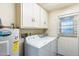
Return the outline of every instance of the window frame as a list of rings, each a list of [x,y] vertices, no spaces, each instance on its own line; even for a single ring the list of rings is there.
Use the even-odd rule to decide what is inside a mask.
[[[76,36],[78,34],[76,33],[75,32],[75,27],[74,29],[75,24],[74,26],[74,16],[66,16],[69,17],[73,17],[72,19],[73,23],[72,25],[62,25],[62,20],[67,20],[65,19],[61,19],[62,18],[67,18],[65,17],[58,18],[60,19],[60,24],[59,32],[61,36]],[[72,26],[73,27],[72,31],[73,29],[73,33],[62,33],[61,31],[66,29],[62,29],[63,26],[64,26]]]

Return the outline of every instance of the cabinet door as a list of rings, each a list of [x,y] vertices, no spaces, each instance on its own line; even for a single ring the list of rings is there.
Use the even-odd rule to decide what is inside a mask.
[[[46,28],[47,28],[47,21],[48,23],[47,19],[48,21],[48,16],[46,11],[42,8],[41,9],[41,27]]]
[[[69,56],[77,56],[78,54],[78,38],[74,37],[73,38],[71,37],[60,37],[58,40],[58,53],[62,55]]]
[[[33,4],[33,8],[34,12],[33,10],[34,14],[33,17],[34,21],[34,25],[35,27],[39,27],[39,23],[40,17],[40,6],[36,4]]]
[[[33,14],[33,4],[31,3],[23,3],[22,6],[23,10],[22,11],[22,26],[25,27],[32,27],[33,25],[32,24],[32,20],[33,16],[32,18]]]

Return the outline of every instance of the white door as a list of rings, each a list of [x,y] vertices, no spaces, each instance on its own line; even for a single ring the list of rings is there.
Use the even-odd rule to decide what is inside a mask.
[[[67,56],[77,56],[78,54],[78,38],[74,37],[60,37],[58,40],[58,54],[64,55]]]

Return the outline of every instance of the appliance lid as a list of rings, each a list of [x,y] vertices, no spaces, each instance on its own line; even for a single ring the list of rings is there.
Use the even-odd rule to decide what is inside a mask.
[[[11,31],[7,30],[0,30],[0,36],[7,36],[11,35]]]

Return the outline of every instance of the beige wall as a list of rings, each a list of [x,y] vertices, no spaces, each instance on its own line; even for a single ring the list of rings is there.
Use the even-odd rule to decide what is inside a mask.
[[[73,5],[65,8],[54,11],[50,12],[49,15],[49,24],[48,28],[49,26],[48,33],[51,37],[52,36],[57,36],[57,35],[59,31],[58,32],[59,28],[58,30],[59,26],[59,21],[58,16],[71,13],[78,12],[79,12],[79,4],[73,4]]]
[[[45,32],[45,30],[40,29],[36,30],[38,29],[21,29],[21,33],[30,33],[34,35],[35,34],[44,34]]]
[[[15,8],[13,3],[0,3],[0,17],[2,21],[2,24],[8,26],[10,26],[13,21],[15,18],[15,9],[13,8]]]
[[[2,24],[5,26],[11,26],[12,22],[13,22],[17,21],[15,20],[16,18],[15,5],[14,3],[0,3],[0,17],[2,21]],[[34,34],[37,34],[44,33],[44,30],[35,30],[31,29],[31,30],[26,29],[22,29],[21,32],[22,33],[30,33],[30,32]]]

